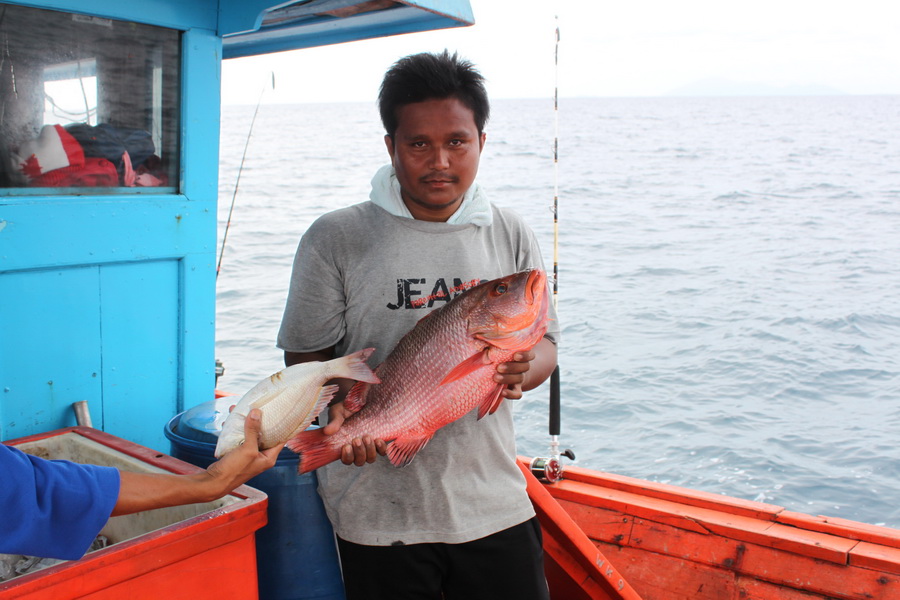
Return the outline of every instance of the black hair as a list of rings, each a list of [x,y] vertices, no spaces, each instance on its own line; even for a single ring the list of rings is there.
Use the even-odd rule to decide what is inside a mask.
[[[490,108],[483,77],[471,62],[445,50],[441,53],[419,53],[399,59],[386,73],[379,92],[378,101],[382,122],[388,135],[393,138],[398,126],[397,110],[402,106],[433,99],[456,98],[472,111],[480,135],[489,117]]]

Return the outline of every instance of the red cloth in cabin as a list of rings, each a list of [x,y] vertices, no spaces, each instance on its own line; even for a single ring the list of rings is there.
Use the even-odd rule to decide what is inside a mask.
[[[168,180],[160,160],[153,152],[153,144],[149,133],[139,130],[116,128],[106,124],[95,127],[83,124],[75,124],[65,128],[60,125],[45,125],[37,137],[23,144],[13,156],[14,168],[27,178],[27,185],[34,187],[151,187],[167,185]],[[126,149],[129,144],[138,152],[138,161],[134,160],[131,152]]]
[[[56,169],[32,180],[29,185],[36,187],[107,187],[119,185],[119,178],[117,170],[114,164],[104,158],[86,157],[82,165]]]
[[[22,144],[17,152],[13,152],[13,162],[16,169],[30,180],[39,178],[50,172],[63,168],[78,167],[85,164],[85,155],[81,144],[64,128],[60,125],[44,125],[37,137]]]

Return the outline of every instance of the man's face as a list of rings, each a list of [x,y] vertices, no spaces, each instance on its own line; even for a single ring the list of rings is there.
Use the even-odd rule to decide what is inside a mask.
[[[400,185],[402,200],[416,219],[431,221],[446,221],[458,209],[464,194],[474,182],[485,137],[484,132],[479,135],[472,111],[455,98],[422,101],[402,106],[398,111],[398,126],[393,139],[386,135],[385,140]]]

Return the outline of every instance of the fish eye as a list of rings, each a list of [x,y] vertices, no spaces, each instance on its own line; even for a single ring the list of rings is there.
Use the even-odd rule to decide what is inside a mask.
[[[508,285],[505,283],[498,283],[495,287],[494,289],[495,293],[500,294],[505,294],[508,290]]]

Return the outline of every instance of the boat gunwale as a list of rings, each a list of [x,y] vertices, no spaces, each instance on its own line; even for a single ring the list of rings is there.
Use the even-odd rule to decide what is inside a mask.
[[[800,594],[852,600],[892,597],[900,587],[900,532],[891,528],[826,517],[814,517],[775,506],[690,489],[569,466],[562,481],[542,485],[610,561],[643,594],[666,580],[664,573],[675,565],[693,564],[694,583],[709,583],[709,593],[743,594],[762,586],[796,590]],[[520,457],[520,463],[529,464],[529,459]]]
[[[707,492],[610,473],[570,466],[566,468],[565,477],[556,487],[565,488],[567,482],[577,482],[599,487],[677,503],[692,507],[708,509],[735,515],[770,521],[790,527],[893,548],[900,549],[900,530],[841,518],[821,515],[816,516],[789,510],[781,506],[736,498],[717,493]]]

